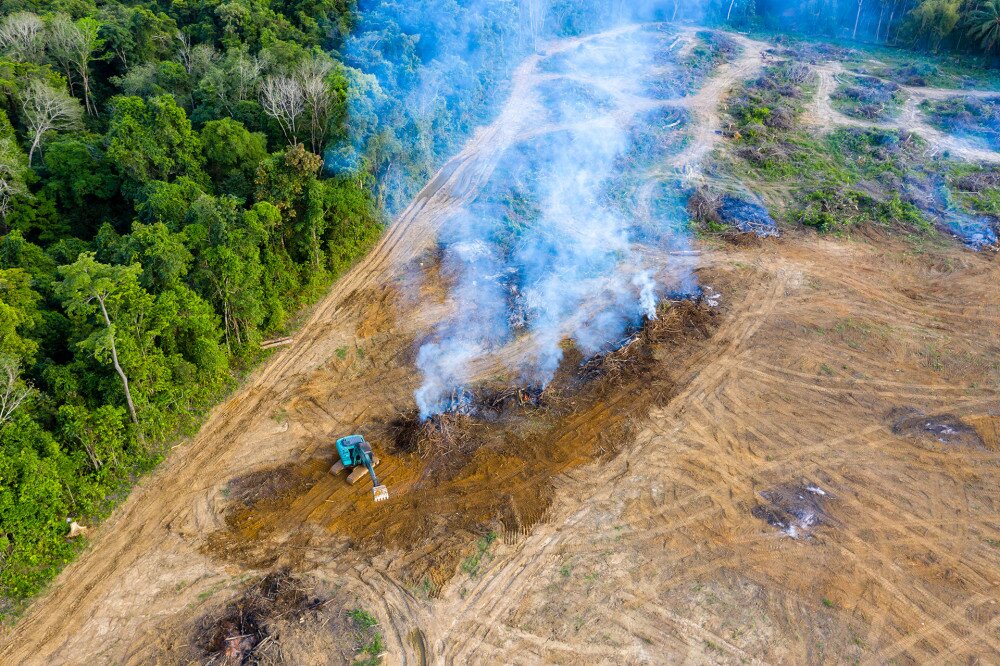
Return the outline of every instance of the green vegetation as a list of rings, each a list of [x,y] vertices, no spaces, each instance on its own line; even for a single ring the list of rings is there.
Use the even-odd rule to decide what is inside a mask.
[[[843,128],[818,137],[800,127],[798,120],[809,94],[810,76],[806,70],[793,62],[767,68],[764,74],[731,100],[728,111],[732,119],[733,160],[727,168],[752,183],[777,184],[792,191],[774,210],[782,210],[786,222],[796,222],[825,231],[845,230],[860,224],[899,226],[922,231],[930,228],[930,223],[914,202],[905,197],[906,185],[915,178],[929,178],[932,174],[926,171],[919,137],[902,132]]]
[[[484,558],[489,558],[488,552],[491,546],[497,537],[496,532],[491,531],[477,541],[476,548],[476,552],[463,560],[460,569],[471,577],[477,576]]]
[[[286,329],[296,315],[377,239],[382,219],[362,178],[325,174],[319,151],[345,136],[346,85],[342,67],[320,48],[345,35],[350,19],[347,2],[228,5],[49,3],[14,0],[0,19],[0,617],[14,613],[84,545],[84,539],[67,540],[68,518],[93,525],[125,497],[138,476],[153,467],[176,438],[194,432],[206,412],[262,355],[259,342]],[[279,93],[302,97],[293,124],[272,99]]]
[[[375,666],[382,662],[382,655],[385,650],[384,639],[381,633],[374,628],[378,626],[378,620],[370,613],[360,608],[351,610],[347,614],[356,631],[355,638],[356,642],[355,649],[358,655],[352,663],[356,666]]]
[[[958,96],[942,100],[925,100],[920,107],[927,116],[930,123],[949,133],[970,138],[975,143],[979,143],[995,150],[1000,149],[1000,96],[990,99],[982,99],[969,96]]]
[[[956,195],[956,199],[967,209],[971,212],[1000,217],[1000,167],[986,167],[969,164],[956,164],[949,173],[948,180],[950,188]]]
[[[817,0],[807,3],[792,3],[776,0],[763,0],[749,3],[709,3],[708,15],[738,26],[758,26],[787,33],[791,31],[831,38],[840,38],[898,47],[902,46],[938,52],[943,51],[980,56],[987,62],[989,56],[1000,53],[1000,0],[904,0],[896,3],[886,2],[841,3],[834,0]]]

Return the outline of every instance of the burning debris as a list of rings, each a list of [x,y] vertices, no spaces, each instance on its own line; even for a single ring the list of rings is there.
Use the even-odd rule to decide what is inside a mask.
[[[643,115],[642,80],[664,35],[629,30],[601,42],[589,42],[546,59],[540,67],[551,75],[537,86],[539,101],[558,125],[506,149],[492,177],[473,202],[447,222],[442,232],[442,273],[447,276],[454,316],[441,323],[417,351],[417,364],[424,381],[414,394],[422,419],[460,413],[464,407],[451,395],[471,381],[470,369],[517,338],[531,337],[531,354],[518,369],[527,384],[548,386],[562,364],[566,339],[586,358],[603,352],[616,340],[653,313],[665,287],[655,281],[662,271],[647,264],[647,258],[637,247],[637,236],[688,236],[691,230],[671,217],[648,220],[633,206],[619,204],[632,199],[644,174],[632,166],[680,145],[678,128],[687,117],[670,111],[671,122],[661,128],[660,115]],[[681,284],[694,283],[689,264],[681,261],[670,267]],[[711,49],[723,54],[731,45],[721,39]],[[637,131],[637,123],[656,129]],[[678,244],[661,241],[661,247]]]
[[[910,407],[896,408],[889,413],[888,417],[892,424],[892,430],[895,435],[914,437],[920,439],[932,439],[940,444],[983,447],[984,443],[975,429],[966,423],[958,416],[951,414],[941,414],[929,415],[918,409]]]
[[[814,529],[828,520],[825,505],[830,498],[829,493],[816,484],[789,484],[758,493],[765,503],[754,506],[750,511],[753,516],[782,531],[793,539],[810,538]]]
[[[469,388],[454,389],[445,401],[443,410],[426,418],[417,410],[406,413],[391,422],[373,426],[372,439],[391,443],[396,454],[415,454],[425,461],[420,482],[438,482],[451,478],[465,467],[473,455],[482,449],[501,450],[562,417],[576,412],[580,406],[637,381],[647,387],[670,383],[660,367],[662,348],[676,345],[688,337],[709,338],[715,326],[714,317],[720,295],[709,287],[697,300],[663,301],[654,318],[648,318],[597,353],[585,354],[571,344],[566,346],[560,366],[550,384],[508,385],[491,382]],[[669,397],[669,390],[653,391],[661,398]]]

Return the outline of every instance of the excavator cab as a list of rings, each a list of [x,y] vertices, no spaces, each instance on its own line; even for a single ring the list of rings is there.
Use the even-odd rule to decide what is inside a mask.
[[[339,458],[344,467],[352,467],[365,464],[359,455],[363,452],[372,457],[372,450],[370,444],[367,443],[361,435],[352,435],[350,436],[341,438],[336,441],[336,446]]]
[[[374,454],[370,445],[361,435],[352,435],[336,440],[336,447],[338,455],[338,460],[331,468],[330,472],[336,475],[346,468],[351,470],[347,478],[348,482],[352,485],[362,478],[367,470],[373,482],[373,496],[375,503],[388,499],[389,495],[386,487],[380,484],[374,471],[374,467],[378,465],[381,460]]]

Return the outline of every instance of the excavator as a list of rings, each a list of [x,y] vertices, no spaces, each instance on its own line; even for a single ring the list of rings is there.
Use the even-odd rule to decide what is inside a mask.
[[[335,475],[346,469],[352,469],[347,478],[348,483],[353,485],[368,473],[373,481],[373,496],[374,502],[379,502],[389,499],[389,494],[386,486],[380,484],[373,468],[380,462],[378,457],[374,454],[370,445],[361,435],[352,435],[336,440],[336,447],[339,458],[331,468],[330,473]]]

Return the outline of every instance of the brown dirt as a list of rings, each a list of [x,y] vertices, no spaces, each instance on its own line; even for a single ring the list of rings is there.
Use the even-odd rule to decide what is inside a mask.
[[[435,467],[435,448],[395,449],[392,423],[412,410],[413,346],[447,308],[434,283],[415,295],[402,287],[416,257],[428,256],[439,221],[488,177],[499,151],[523,131],[531,62],[514,81],[520,98],[429,183],[375,251],[336,285],[295,339],[212,415],[197,437],[177,449],[95,533],[90,547],[0,640],[0,664],[175,663],[203,659],[205,629],[232,615],[260,577],[287,567],[306,598],[369,609],[380,619],[388,663],[946,663],[1000,662],[1000,469],[998,453],[1000,318],[996,259],[945,243],[914,246],[896,238],[831,239],[798,232],[757,246],[703,243],[700,279],[722,293],[722,309],[700,330],[701,314],[663,340],[644,341],[580,384],[567,361],[559,395],[544,396],[539,407],[504,408],[496,423],[458,420],[459,465]],[[376,506],[364,481],[353,487],[328,474],[333,437],[357,430],[372,436],[392,499]],[[336,652],[317,612],[304,609],[305,622],[281,626],[279,663],[327,663]],[[899,409],[949,416],[973,428],[984,445],[966,447],[893,430]],[[814,484],[827,493],[805,539],[753,514],[763,504],[796,517],[798,493]],[[482,367],[483,387],[512,386],[502,367],[524,348],[515,342],[494,366]],[[483,538],[492,528],[504,535],[495,541]]]

